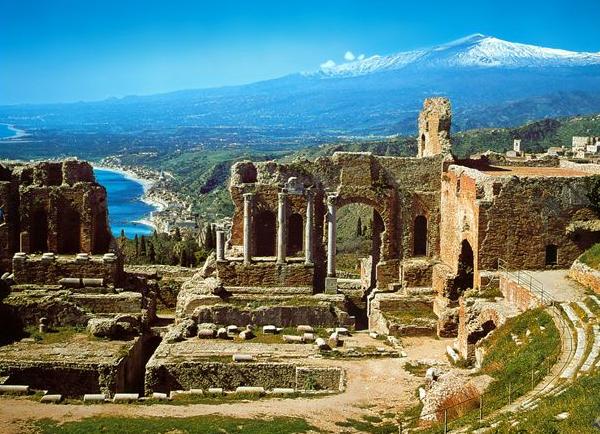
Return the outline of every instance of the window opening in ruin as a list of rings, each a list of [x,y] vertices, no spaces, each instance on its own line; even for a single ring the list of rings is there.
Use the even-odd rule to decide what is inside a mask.
[[[276,242],[276,217],[274,213],[267,210],[265,210],[258,213],[254,219],[255,237],[256,246],[255,255],[258,256],[275,256]]]
[[[457,179],[456,190],[456,194],[458,195],[460,193],[461,189],[461,179],[459,178]]]
[[[94,221],[94,238],[93,253],[105,253],[108,251],[110,242],[109,231],[106,215],[103,211],[99,211],[96,215]]]
[[[427,256],[427,217],[420,215],[415,218],[414,224],[413,243],[413,254],[416,256]]]
[[[72,205],[67,205],[59,210],[59,235],[58,233],[59,248],[58,253],[69,254],[79,253],[81,251],[80,247],[81,235],[81,219],[79,213],[74,209]]]
[[[425,135],[426,134],[422,134],[421,137],[421,149],[424,149],[426,140]]]
[[[2,207],[0,207],[0,225],[5,223],[5,215],[4,208]]]
[[[340,207],[337,211],[336,222],[337,230],[336,272],[341,272],[341,276],[365,280],[362,286],[373,287],[376,281],[375,272],[376,266],[380,259],[381,235],[384,230],[384,223],[378,212],[372,206],[361,203],[352,203]]]
[[[558,261],[558,248],[555,244],[551,244],[546,246],[545,263],[548,266],[557,265]]]
[[[48,251],[48,215],[44,209],[38,209],[32,213],[31,221],[30,244],[30,251],[33,253],[43,253]]]
[[[482,324],[474,331],[470,334],[468,336],[467,340],[468,344],[475,344],[487,336],[496,328],[496,324],[491,320],[487,320]]]
[[[467,240],[463,240],[461,246],[461,252],[458,259],[458,268],[457,277],[455,281],[454,290],[450,295],[451,300],[455,301],[468,289],[473,288],[474,284],[474,257],[472,248],[470,244]]]
[[[287,247],[287,256],[293,256],[302,251],[303,247],[303,234],[304,236],[303,228],[303,218],[299,213],[294,213],[289,216],[288,222]]]

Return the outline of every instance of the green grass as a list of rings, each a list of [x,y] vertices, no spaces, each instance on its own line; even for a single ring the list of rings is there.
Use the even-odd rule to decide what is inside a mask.
[[[549,314],[540,309],[534,309],[514,318],[509,319],[506,323],[494,331],[485,344],[486,352],[482,368],[478,374],[487,374],[495,379],[484,394],[484,414],[488,414],[508,404],[508,387],[511,386],[511,397],[513,401],[527,392],[531,389],[531,368],[534,367],[534,386],[546,375],[547,368],[556,362],[560,351],[560,339],[558,330]],[[455,429],[470,424],[476,423],[479,414],[478,409],[478,400],[474,400],[464,406],[458,406],[449,412],[449,419],[453,418],[455,414],[465,414],[451,423],[451,428]],[[418,420],[415,409],[410,409],[411,413],[403,413],[403,419],[410,419],[409,426],[415,426]],[[517,335],[523,343],[519,347],[512,339],[511,334]],[[439,432],[440,426],[435,426],[430,429],[419,432],[428,433]],[[531,334],[526,338],[526,330],[530,330]],[[540,326],[546,327],[544,331],[540,330]]]
[[[538,407],[532,411],[504,417],[502,422],[495,432],[502,433],[515,432],[537,434],[572,434],[595,433],[600,432],[600,428],[592,426],[600,415],[600,393],[596,393],[600,388],[600,373],[596,372],[592,375],[579,377],[569,389],[559,396],[547,398],[541,401]],[[567,411],[570,415],[565,421],[557,421],[554,416]],[[519,424],[515,427],[510,428],[512,418],[518,420]]]
[[[85,334],[85,327],[72,326],[56,327],[50,327],[48,332],[44,333],[40,333],[38,327],[34,326],[28,326],[24,329],[25,337],[33,338],[37,342],[45,344],[52,344],[70,341],[75,335],[84,335],[90,339],[94,339],[94,338]]]
[[[49,419],[38,420],[33,423],[38,432],[45,434],[60,434],[127,433],[182,433],[215,434],[234,433],[257,434],[273,434],[304,433],[314,429],[304,419],[285,417],[270,419],[246,419],[208,415],[195,417],[179,418],[166,417],[160,418],[93,417],[73,422],[68,422],[61,424]]]
[[[595,269],[600,270],[600,243],[597,243],[585,252],[581,257],[581,261],[590,267]]]
[[[384,313],[385,317],[394,321],[400,324],[408,324],[412,323],[421,319],[430,319],[434,320],[438,318],[437,317],[430,306],[425,305],[421,303],[415,303],[411,304],[409,308],[395,311],[387,311]]]
[[[424,377],[426,373],[427,369],[429,369],[430,365],[424,363],[418,362],[413,362],[411,363],[407,363],[404,365],[404,369],[412,375],[418,377]]]
[[[398,428],[396,424],[392,422],[382,422],[382,418],[371,416],[363,416],[362,420],[354,419],[349,419],[343,422],[336,422],[337,427],[350,428],[362,433],[379,434],[389,434],[398,432]]]

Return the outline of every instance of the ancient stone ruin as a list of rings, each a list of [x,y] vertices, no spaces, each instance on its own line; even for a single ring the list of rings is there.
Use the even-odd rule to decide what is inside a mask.
[[[166,395],[182,390],[214,394],[237,391],[339,392],[346,389],[346,373],[337,360],[366,357],[397,357],[403,353],[398,339],[407,336],[436,336],[457,338],[450,357],[480,362],[484,356],[478,348],[491,332],[517,313],[545,303],[530,287],[506,278],[508,270],[566,269],[599,238],[598,215],[591,193],[600,180],[600,168],[556,158],[530,160],[489,153],[460,161],[452,153],[450,102],[443,98],[426,99],[418,121],[418,156],[412,157],[377,156],[370,153],[337,152],[330,156],[284,163],[241,161],[232,166],[229,189],[235,207],[230,226],[216,224],[216,251],[201,268],[179,281],[174,319],[156,317],[156,299],[162,297],[161,275],[124,270],[122,256],[109,236],[105,190],[95,183],[90,165],[76,161],[11,166],[0,169],[0,196],[2,213],[0,261],[10,293],[1,306],[8,324],[17,329],[36,327],[43,336],[51,327],[83,326],[94,339],[33,346],[27,339],[13,340],[0,348],[0,371],[7,385],[23,385],[71,396],[98,394],[108,397],[125,392]],[[371,208],[371,253],[360,261],[360,278],[349,278],[337,268],[337,213],[352,203]],[[493,284],[502,292],[501,300],[477,297]],[[371,335],[352,335],[362,329]]]

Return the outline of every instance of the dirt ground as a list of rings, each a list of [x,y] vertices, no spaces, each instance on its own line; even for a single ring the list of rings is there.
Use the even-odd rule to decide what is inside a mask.
[[[212,414],[235,417],[249,418],[286,416],[304,418],[309,423],[320,429],[335,432],[339,431],[339,427],[334,423],[353,418],[359,418],[364,415],[376,415],[389,412],[397,413],[417,402],[414,391],[424,381],[404,371],[403,366],[407,361],[424,359],[446,361],[445,348],[452,340],[422,337],[404,339],[403,344],[408,357],[404,358],[377,358],[347,361],[335,361],[347,371],[347,388],[344,393],[318,398],[270,399],[214,405],[206,404],[176,405],[146,405],[107,404],[91,405],[63,404],[56,405],[44,404],[25,398],[0,398],[0,424],[3,433],[19,433],[28,432],[28,421],[49,418],[59,421],[71,421],[93,416],[107,415],[129,417],[186,417]]]

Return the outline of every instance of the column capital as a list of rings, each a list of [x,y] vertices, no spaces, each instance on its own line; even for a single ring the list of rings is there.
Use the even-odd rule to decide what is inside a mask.
[[[327,205],[330,206],[337,205],[338,197],[338,195],[336,194],[329,194],[327,197]]]
[[[244,200],[253,200],[254,196],[254,193],[250,192],[243,194]]]

